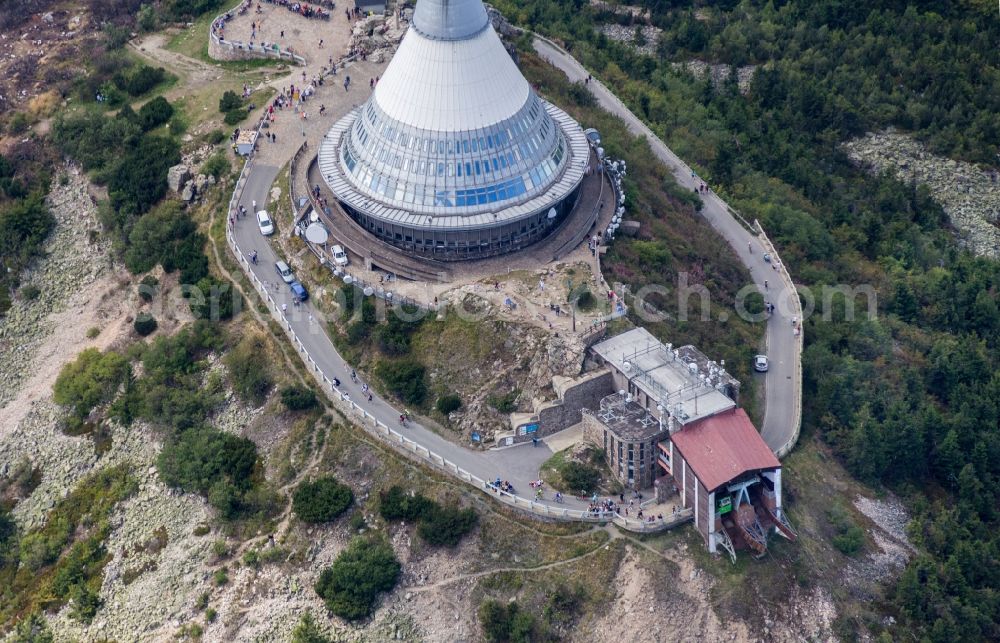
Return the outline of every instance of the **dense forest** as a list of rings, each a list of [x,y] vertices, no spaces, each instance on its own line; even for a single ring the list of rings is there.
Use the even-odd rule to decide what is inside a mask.
[[[865,622],[867,628],[894,638],[912,630],[932,641],[980,641],[1000,638],[1000,542],[998,513],[993,500],[1000,491],[1000,264],[961,251],[943,213],[924,188],[865,173],[851,165],[838,144],[865,132],[893,126],[913,133],[937,154],[995,165],[1000,144],[1000,49],[1000,26],[992,3],[815,0],[811,2],[732,2],[646,1],[650,23],[662,29],[654,56],[637,54],[633,44],[611,41],[597,30],[601,24],[639,25],[646,19],[573,0],[513,0],[496,3],[511,21],[558,39],[738,208],[761,222],[781,249],[796,281],[808,286],[870,284],[878,294],[877,315],[845,319],[845,300],[836,298],[828,321],[814,314],[806,326],[804,435],[819,435],[858,479],[898,491],[912,509],[911,537],[920,550],[888,595],[897,623]],[[695,59],[730,66],[756,66],[748,92],[741,93],[735,78],[713,84],[671,64]]]

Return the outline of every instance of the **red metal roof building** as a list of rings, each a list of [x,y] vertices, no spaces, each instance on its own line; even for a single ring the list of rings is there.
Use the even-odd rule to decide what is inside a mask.
[[[786,537],[795,538],[781,509],[781,465],[764,441],[743,409],[736,408],[713,415],[689,424],[671,434],[670,439],[659,444],[660,451],[659,464],[673,479],[680,492],[683,506],[694,507],[694,523],[707,541],[710,551],[714,553],[720,545],[735,558],[735,550],[746,547],[762,555],[766,551],[767,541],[766,536],[772,525]]]

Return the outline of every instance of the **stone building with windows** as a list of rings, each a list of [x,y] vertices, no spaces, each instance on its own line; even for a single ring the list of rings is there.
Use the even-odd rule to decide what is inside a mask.
[[[418,0],[410,26],[397,51],[366,102],[336,123],[326,136],[318,154],[319,169],[344,211],[369,233],[409,253],[444,260],[472,259],[514,251],[541,239],[557,227],[575,206],[584,176],[590,171],[591,151],[583,129],[562,110],[538,97],[520,72],[493,27],[481,0]]]
[[[631,396],[614,393],[601,399],[598,410],[585,410],[582,421],[584,436],[586,440],[604,450],[609,468],[619,481],[628,488],[643,489],[652,486],[657,476],[662,474],[657,467],[658,444],[668,436],[667,428],[644,407],[632,400]]]

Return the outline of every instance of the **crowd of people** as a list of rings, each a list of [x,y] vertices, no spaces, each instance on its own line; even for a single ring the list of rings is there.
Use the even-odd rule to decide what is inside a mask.
[[[327,1],[311,4],[301,3],[289,0],[264,0],[270,4],[274,4],[284,6],[289,10],[299,14],[307,18],[316,18],[329,20],[331,16],[330,12],[325,10],[316,4],[319,4],[333,10],[335,7],[335,3],[331,1]]]
[[[513,486],[509,481],[503,480],[499,476],[489,485],[496,491],[510,494],[514,494],[515,490]]]

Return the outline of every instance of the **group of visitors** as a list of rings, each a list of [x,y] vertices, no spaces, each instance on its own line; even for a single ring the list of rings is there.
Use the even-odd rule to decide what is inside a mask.
[[[329,12],[314,4],[310,5],[289,0],[265,0],[266,2],[286,7],[289,10],[299,14],[307,18],[316,18],[329,20],[331,16]],[[317,3],[332,9],[335,8],[335,3],[331,1]]]
[[[617,511],[618,505],[610,498],[602,500],[596,500],[592,499],[588,507],[588,511],[595,514],[613,513]]]
[[[494,490],[510,494],[514,494],[515,492],[514,486],[510,482],[503,480],[498,476],[492,483],[488,483]]]

